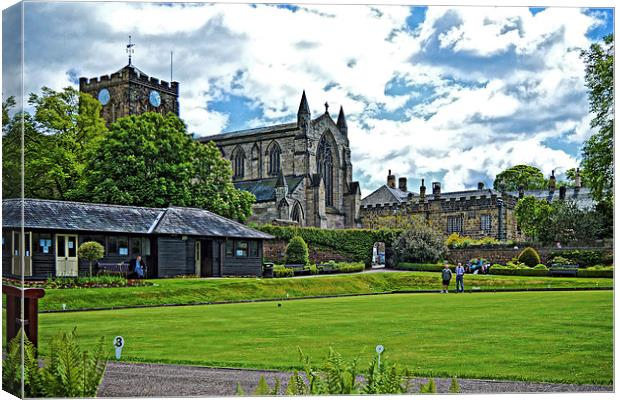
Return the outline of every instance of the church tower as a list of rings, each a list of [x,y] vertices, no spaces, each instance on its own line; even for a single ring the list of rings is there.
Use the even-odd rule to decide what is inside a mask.
[[[102,108],[101,114],[108,126],[119,118],[131,115],[137,115],[150,111],[165,114],[171,112],[179,116],[179,105],[178,101],[179,91],[179,83],[163,81],[145,74],[132,64],[131,56],[133,52],[133,45],[130,37],[127,49],[129,56],[129,62],[125,67],[111,74],[93,78],[79,77],[79,91],[89,94],[100,101]]]

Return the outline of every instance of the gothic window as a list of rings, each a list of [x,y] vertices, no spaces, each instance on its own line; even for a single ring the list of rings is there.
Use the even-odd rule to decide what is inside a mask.
[[[293,211],[291,216],[291,220],[301,224],[302,220],[302,212],[301,207],[299,203],[296,203],[293,209]]]
[[[244,174],[245,154],[242,148],[238,147],[233,151],[232,159],[233,173],[234,171],[233,179],[243,178]]]
[[[461,233],[463,228],[463,217],[461,216],[448,216],[447,219],[447,232],[450,233]]]
[[[491,215],[483,215],[482,214],[480,223],[481,225],[481,230],[488,231],[492,230],[491,229],[492,218]]]
[[[280,166],[281,150],[277,143],[274,143],[269,152],[269,175],[273,176],[277,176],[280,170]]]
[[[332,148],[325,135],[323,136],[319,143],[317,153],[317,171],[323,178],[325,186],[325,193],[326,205],[331,206],[333,205],[333,163]]]

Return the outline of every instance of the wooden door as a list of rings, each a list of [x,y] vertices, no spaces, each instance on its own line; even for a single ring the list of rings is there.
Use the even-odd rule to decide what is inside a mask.
[[[214,276],[213,271],[213,241],[206,241],[202,240],[202,247],[204,250],[202,255],[201,270],[201,276],[206,277],[210,277]]]
[[[32,236],[31,232],[24,232],[24,242],[21,241],[21,233],[18,231],[13,231],[12,238],[12,274],[17,275],[31,276],[32,274]],[[22,261],[24,267],[22,270]]]
[[[78,239],[77,235],[56,234],[56,276],[78,276],[78,264],[77,249]]]

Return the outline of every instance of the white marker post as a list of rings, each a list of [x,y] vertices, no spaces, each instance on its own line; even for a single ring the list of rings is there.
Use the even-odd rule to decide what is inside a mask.
[[[380,345],[377,345],[376,347],[376,351],[378,355],[378,368],[380,368],[380,360],[381,354],[384,350],[384,346]]]
[[[114,339],[113,344],[115,348],[115,355],[117,360],[120,360],[121,356],[122,349],[124,345],[124,340],[122,336],[116,336]]]

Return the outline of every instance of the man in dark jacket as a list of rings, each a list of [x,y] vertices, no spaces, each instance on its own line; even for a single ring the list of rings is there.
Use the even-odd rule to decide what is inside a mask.
[[[449,265],[446,263],[443,270],[442,271],[442,279],[443,289],[440,293],[448,293],[448,289],[452,275],[452,273],[450,269],[449,270]]]

